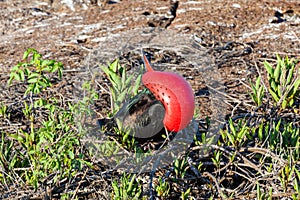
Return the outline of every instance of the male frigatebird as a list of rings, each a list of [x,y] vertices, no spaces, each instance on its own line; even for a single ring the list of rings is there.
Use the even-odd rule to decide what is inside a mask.
[[[142,77],[142,82],[146,88],[136,96],[131,99],[123,105],[123,106],[116,114],[113,118],[112,121],[130,131],[132,136],[139,138],[150,138],[160,132],[164,128],[170,132],[177,132],[185,128],[191,121],[194,113],[195,103],[193,90],[187,81],[181,76],[173,72],[155,71],[151,66],[146,56],[143,54],[142,59],[147,70]],[[107,122],[99,120],[100,124],[104,124]]]

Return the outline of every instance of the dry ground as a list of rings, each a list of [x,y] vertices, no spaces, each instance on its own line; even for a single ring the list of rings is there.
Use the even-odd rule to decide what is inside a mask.
[[[248,112],[251,107],[248,103],[249,79],[254,80],[262,71],[262,61],[267,60],[273,62],[277,53],[291,57],[300,57],[300,2],[296,1],[255,0],[251,1],[243,0],[228,0],[224,1],[214,0],[208,0],[190,1],[186,0],[172,1],[142,1],[134,0],[110,1],[83,1],[79,3],[75,0],[68,5],[57,0],[49,1],[1,0],[0,5],[0,88],[4,91],[0,96],[2,102],[9,103],[21,98],[18,94],[22,89],[21,87],[8,90],[5,85],[11,67],[21,60],[23,52],[30,47],[37,49],[46,59],[54,59],[62,62],[66,69],[64,81],[57,86],[60,93],[71,99],[73,95],[71,91],[79,78],[81,71],[85,69],[89,55],[95,50],[99,50],[103,42],[111,39],[117,43],[105,47],[106,51],[115,51],[116,45],[126,47],[126,40],[117,37],[127,31],[142,30],[151,27],[166,29],[177,33],[194,35],[202,47],[211,50],[208,55],[211,61],[218,71],[218,80],[225,86],[223,91],[225,95],[223,99],[227,108],[223,116],[238,116]],[[186,67],[180,71],[191,83],[198,99],[198,104],[203,116],[211,114],[211,108],[207,108],[206,99],[200,98],[205,91],[204,74]],[[99,109],[99,114],[105,116],[109,108],[108,94],[100,93],[103,97],[102,105]],[[92,183],[104,186],[89,186],[94,189],[104,189],[103,194],[91,194],[90,198],[108,195],[104,188],[107,183],[101,179]],[[122,56],[131,51],[125,49]],[[81,173],[78,177],[85,176]],[[174,56],[170,51],[170,57]]]

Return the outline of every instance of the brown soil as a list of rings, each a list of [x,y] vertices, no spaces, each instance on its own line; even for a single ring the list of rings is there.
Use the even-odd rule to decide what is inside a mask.
[[[94,50],[98,50],[102,42],[109,38],[118,38],[116,34],[120,34],[137,29],[141,30],[153,27],[171,30],[179,34],[187,34],[194,35],[202,47],[210,49],[209,54],[211,61],[218,69],[218,78],[224,86],[223,90],[224,98],[227,108],[224,112],[227,116],[234,116],[239,113],[247,112],[252,109],[251,103],[247,102],[249,87],[249,79],[254,80],[258,73],[262,73],[262,61],[267,60],[274,62],[276,53],[300,58],[300,4],[298,0],[287,0],[281,1],[271,0],[226,0],[222,1],[214,0],[208,0],[191,1],[187,0],[171,1],[156,0],[152,1],[125,0],[119,1],[90,1],[84,0],[80,2],[73,0],[73,5],[67,5],[64,1],[54,0],[35,1],[31,0],[0,0],[0,79],[3,92],[0,96],[1,101],[13,102],[15,97],[4,91],[10,68],[20,61],[25,50],[30,47],[37,49],[46,59],[54,59],[63,63],[66,69],[64,82],[57,85],[65,96],[71,99],[73,95],[71,91],[76,81],[81,75],[81,69],[85,69],[87,58]],[[208,108],[209,101],[206,95],[207,89],[203,79],[204,73],[190,68],[177,69],[188,79],[195,91],[200,112],[204,116],[211,114],[213,108]],[[109,97],[106,92],[100,93],[103,98],[99,116],[105,116],[109,108]],[[117,42],[117,44],[126,46],[126,40],[120,39],[125,42]],[[159,58],[153,58],[153,63],[160,63]],[[172,52],[164,51],[172,57],[176,57]],[[107,196],[107,191],[103,191],[102,195]],[[102,77],[98,82],[105,81]],[[16,88],[11,88],[10,92]]]
[[[243,99],[246,93],[248,80],[258,75],[256,65],[260,68],[264,59],[273,59],[276,53],[298,57],[300,49],[299,36],[300,32],[299,26],[300,20],[299,1],[288,1],[279,3],[275,1],[173,1],[113,1],[84,1],[80,3],[74,0],[72,4],[63,3],[58,0],[50,1],[0,1],[1,12],[0,17],[1,23],[0,50],[1,54],[0,63],[2,78],[7,77],[10,67],[15,65],[22,57],[23,52],[30,47],[37,49],[46,58],[55,59],[62,62],[66,69],[73,69],[84,68],[84,61],[93,50],[98,49],[102,41],[113,36],[120,41],[114,34],[139,28],[158,27],[185,34],[196,35],[202,46],[214,49],[211,60],[218,66],[218,72],[226,87],[226,92],[234,94],[234,98]],[[198,85],[201,80],[196,79],[190,81],[196,91],[206,87]],[[200,77],[192,72],[184,77]],[[118,41],[117,45],[126,46],[126,39],[123,43]]]

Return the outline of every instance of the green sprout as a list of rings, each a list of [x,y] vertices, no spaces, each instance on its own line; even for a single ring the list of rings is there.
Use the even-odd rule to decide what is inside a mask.
[[[114,180],[112,183],[113,191],[111,195],[112,199],[116,200],[131,199],[140,199],[142,196],[142,187],[140,183],[140,180],[136,178],[136,174],[132,175],[129,174],[127,175],[124,173],[120,180],[120,184],[117,180]]]
[[[111,95],[112,100],[111,105],[111,111],[113,116],[117,111],[119,111],[125,100],[128,99],[132,98],[133,96],[137,95],[138,91],[141,81],[141,74],[137,77],[134,84],[132,86],[132,79],[134,78],[134,74],[128,76],[126,72],[126,68],[120,65],[119,61],[118,59],[107,66],[100,66],[100,67],[104,72],[107,76],[110,81],[111,85],[109,88]]]
[[[256,104],[257,106],[261,106],[263,97],[264,97],[264,88],[262,84],[261,86],[261,77],[258,77],[256,80],[255,86],[251,81],[250,83],[252,91],[250,95],[252,99]]]
[[[268,73],[269,91],[272,97],[275,101],[277,106],[281,106],[282,109],[285,109],[287,107],[293,107],[296,98],[299,94],[300,90],[299,91],[300,79],[300,71],[296,68],[297,60],[289,59],[288,58],[282,59],[277,54],[277,65],[275,69],[271,66],[271,64],[266,61],[264,62],[264,66]]]
[[[54,60],[43,60],[41,54],[39,54],[37,50],[30,48],[25,51],[23,58],[24,62],[20,62],[15,66],[11,69],[10,78],[8,81],[8,85],[11,85],[13,80],[20,81],[28,83],[28,86],[25,92],[25,95],[31,92],[35,94],[39,93],[47,88],[52,86],[49,76],[49,74],[56,72],[59,78],[62,78],[62,73],[63,67],[62,63]],[[29,58],[31,54],[31,60]]]

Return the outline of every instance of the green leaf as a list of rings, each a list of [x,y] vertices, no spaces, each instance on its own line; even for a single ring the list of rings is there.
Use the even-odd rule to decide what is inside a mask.
[[[294,94],[298,93],[296,92],[299,91],[300,81],[300,76],[295,82],[293,85],[293,94]]]
[[[41,89],[40,91],[40,85],[37,83],[35,83],[31,86],[34,86],[32,88],[32,92],[36,94],[39,93],[40,93]]]
[[[51,66],[50,72],[52,73],[58,70],[59,68],[60,67],[56,64],[54,64],[52,68]]]
[[[125,90],[119,94],[117,98],[117,101],[121,103],[125,101],[125,98],[128,92]]]
[[[138,91],[138,90],[140,86],[142,75],[139,75],[137,78],[135,83],[132,89],[133,93],[133,95],[137,95]]]
[[[236,134],[236,130],[233,123],[232,119],[230,117],[229,122],[230,130],[231,130],[233,135],[235,136]]]
[[[12,71],[16,71],[20,68],[21,64],[20,62],[19,64],[14,66],[11,70]]]
[[[27,59],[32,49],[30,48],[28,49],[24,52],[22,60],[23,58],[23,60]]]
[[[289,102],[289,107],[293,107],[295,103],[295,101],[293,97]],[[299,130],[299,129],[298,128],[298,130]]]
[[[51,67],[47,66],[45,67],[43,67],[42,70],[44,72],[51,72]]]
[[[141,195],[142,191],[140,188],[133,198],[134,199],[139,199]]]
[[[291,83],[293,76],[294,70],[294,66],[292,66],[292,67],[289,71],[288,75],[286,79],[286,83],[287,85]]]
[[[14,139],[15,139],[20,142],[21,142],[25,139],[23,137],[18,134],[10,134],[9,136]]]
[[[135,174],[132,176],[127,189],[126,192],[129,193],[131,192],[133,187],[133,183],[135,180],[136,174]]]
[[[295,170],[295,174],[296,173],[299,180],[300,180],[300,171],[298,171],[297,167]]]
[[[274,70],[270,64],[266,61],[264,61],[264,66],[266,69],[271,79],[272,78],[274,77]]]
[[[43,81],[39,81],[39,85],[43,87],[44,88],[48,88],[46,87],[51,86],[49,84]]]
[[[276,123],[275,129],[278,133],[279,132],[281,123],[281,119],[280,118],[277,124]]]
[[[276,102],[278,102],[280,100],[276,93],[271,90],[269,90],[269,91],[271,95],[275,101]]]
[[[68,151],[68,154],[71,159],[74,159],[75,157],[74,153],[72,151]]]
[[[19,74],[20,81],[24,82],[25,80],[25,76],[24,71],[21,70],[18,72]]]
[[[112,62],[109,66],[109,70],[110,69],[115,73],[119,72],[118,71],[118,65],[119,61],[117,58],[116,60]]]
[[[42,71],[48,71],[44,69],[48,68],[47,67],[49,68],[47,69],[50,69],[48,65],[49,65],[49,60],[43,60],[42,59],[41,64]]]
[[[121,78],[116,74],[115,73],[111,73],[110,76],[111,83],[112,83],[115,88],[119,91],[121,90],[122,86]]]
[[[257,183],[257,189],[256,187],[257,193],[257,199],[260,200],[262,199],[262,193],[261,192],[259,183]]]
[[[102,66],[99,66],[104,73],[108,76],[109,76],[111,70],[107,67],[105,66],[100,65]]]
[[[57,65],[57,61],[53,60],[49,60],[48,63],[49,66],[53,66]]]
[[[264,94],[264,88],[262,85],[259,89],[258,93],[258,97],[259,99],[263,98]]]
[[[18,71],[15,75],[14,79],[17,81],[21,81],[21,80],[22,76],[21,78],[22,74],[22,71]]]
[[[126,75],[126,71],[122,66],[122,69],[119,65],[119,69],[122,71],[121,75],[122,73],[121,78],[121,82],[123,87],[126,87],[126,83],[125,85],[126,81],[126,77],[127,79]],[[122,89],[123,91],[123,88]]]
[[[228,132],[227,131],[227,136],[232,145],[235,145],[235,139],[233,135]]]
[[[50,81],[48,77],[44,74],[41,75],[41,80],[47,84],[49,85],[50,83]]]
[[[257,90],[253,83],[250,82],[250,85],[252,90],[252,94],[256,96],[257,92]]]
[[[256,80],[256,82],[255,89],[258,90],[260,85],[261,79],[260,75]]]
[[[277,63],[277,66],[274,72],[274,74],[275,82],[279,82],[279,78],[281,73],[281,64],[279,63]]]
[[[278,97],[282,97],[282,92],[285,92],[281,90],[283,90],[283,89],[281,85],[278,86],[278,92],[277,90]]]
[[[32,73],[28,76],[28,79],[36,78],[39,77],[39,73],[34,72]]]
[[[290,170],[289,169],[288,181],[291,181],[292,179],[293,174],[294,176],[295,166],[294,164]]]
[[[17,81],[21,80],[20,79],[20,75],[17,73],[12,73],[11,76],[12,81],[13,79]]]
[[[24,68],[24,71],[27,76],[29,76],[31,73],[30,69],[28,68]]]
[[[63,74],[62,69],[64,68],[59,68],[58,71],[58,75],[61,80]]]
[[[27,81],[29,83],[36,83],[38,80],[38,78],[32,78]]]
[[[278,88],[278,86],[273,79],[271,79],[270,84],[271,90],[275,92],[277,92]]]
[[[41,61],[40,60],[41,56],[35,49],[33,52],[32,61],[31,59],[32,63],[30,64],[35,64],[39,66],[41,65]]]
[[[104,66],[100,66],[100,67],[104,72],[107,76],[108,78],[116,89],[119,90],[120,90],[121,84],[121,80],[119,76],[112,70],[111,69]]]
[[[297,195],[300,195],[299,183],[298,183],[297,179],[294,179],[294,187],[295,191],[299,194]],[[297,197],[293,198],[296,199],[296,198]]]
[[[12,80],[13,80],[15,76],[16,75],[11,73],[10,76],[9,80],[7,81],[7,85],[10,86],[11,86]]]
[[[261,123],[259,126],[258,133],[258,137],[262,142],[263,138],[263,125],[265,124]]]
[[[286,75],[287,71],[286,66],[283,66],[282,71],[281,69],[280,81],[279,79],[280,83],[279,81],[280,86],[284,87],[285,86],[287,85],[286,77],[287,79]]]
[[[240,142],[244,137],[247,132],[247,123],[245,123],[241,130],[239,132],[237,136],[237,137],[239,141]]]
[[[285,98],[282,102],[282,106],[281,104],[282,109],[285,109],[287,106],[287,100]]]

